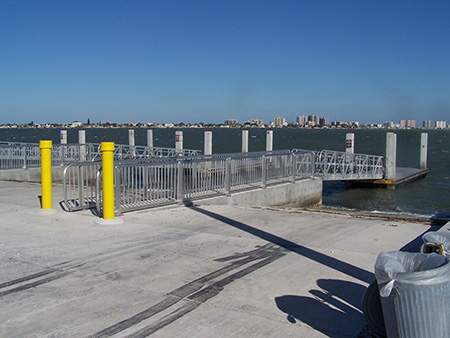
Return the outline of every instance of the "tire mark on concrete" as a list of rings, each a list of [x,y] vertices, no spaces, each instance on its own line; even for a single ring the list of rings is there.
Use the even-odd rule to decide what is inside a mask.
[[[52,276],[30,283],[11,289],[1,292],[0,293],[0,297],[13,293],[26,290],[37,286],[42,285],[47,283],[64,277],[69,274],[71,273],[69,272],[65,272]]]
[[[15,284],[19,284],[29,280],[41,277],[52,273],[56,271],[56,269],[52,269],[54,268],[45,270],[23,277],[6,282],[2,283],[0,283],[0,289],[3,288],[8,287]]]
[[[188,301],[187,304],[165,316],[156,322],[143,328],[133,333],[128,337],[145,337],[170,324],[192,311],[209,299],[214,297],[222,291],[226,285],[253,272],[278,259],[286,255],[286,250],[279,248],[274,248],[274,244],[268,244],[257,249],[247,252],[248,257],[243,258],[184,285],[168,293],[166,299],[151,307],[131,317],[100,331],[88,338],[100,338],[109,337],[127,329],[169,308],[182,300]],[[204,287],[206,283],[231,271],[239,268],[247,264],[259,260],[260,261],[220,280],[215,282],[208,286]],[[235,255],[235,257],[244,257],[246,253]]]

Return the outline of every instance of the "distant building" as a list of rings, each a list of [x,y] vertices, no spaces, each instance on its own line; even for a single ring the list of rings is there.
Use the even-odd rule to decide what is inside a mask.
[[[406,123],[406,128],[416,128],[416,121],[414,120],[407,120]]]
[[[400,123],[399,124],[401,129],[405,129],[407,126],[407,120],[400,120]]]
[[[225,125],[227,126],[234,127],[238,125],[239,125],[239,120],[235,119],[226,119],[224,122]]]
[[[436,121],[436,128],[439,129],[444,129],[448,126],[447,125],[446,121]]]
[[[430,120],[426,121],[423,121],[423,128],[428,129],[434,129],[435,127],[435,122]]]
[[[256,120],[250,120],[245,122],[244,124],[247,125],[259,127],[264,127],[264,120],[254,119]]]
[[[323,126],[327,126],[329,125],[329,121],[328,118],[324,117],[320,117],[319,121],[319,125],[323,127]]]
[[[300,126],[305,126],[307,124],[308,120],[306,116],[304,115],[298,115],[296,119],[296,123]]]
[[[313,114],[312,114],[308,116],[308,122],[313,122],[315,126],[316,125],[319,125],[320,121],[320,117]]]
[[[276,127],[284,127],[286,124],[285,118],[279,117],[273,119],[273,126]]]
[[[384,122],[384,128],[386,128],[391,129],[395,127],[395,126],[394,122],[390,121],[388,121]]]

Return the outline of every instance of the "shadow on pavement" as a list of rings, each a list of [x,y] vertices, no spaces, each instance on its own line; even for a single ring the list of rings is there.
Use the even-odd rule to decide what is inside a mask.
[[[189,207],[195,211],[210,217],[241,230],[286,249],[297,254],[333,269],[370,284],[375,278],[373,273],[343,261],[298,244],[278,236],[224,216],[201,208],[194,206]]]
[[[275,298],[276,305],[282,311],[287,314],[287,320],[292,323],[300,321],[323,333],[329,337],[336,338],[346,336],[356,336],[365,323],[361,308],[361,300],[367,287],[351,282],[332,279],[320,279],[316,282],[319,289],[310,290],[311,297],[291,295],[286,295]]]

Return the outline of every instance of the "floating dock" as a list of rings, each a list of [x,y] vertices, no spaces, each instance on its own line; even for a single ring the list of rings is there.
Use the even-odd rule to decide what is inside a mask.
[[[384,188],[394,190],[399,186],[424,178],[429,173],[430,169],[424,169],[401,167],[397,167],[395,173],[395,179],[391,180],[386,179],[370,180],[358,180],[346,181],[346,184],[352,187],[365,187]]]

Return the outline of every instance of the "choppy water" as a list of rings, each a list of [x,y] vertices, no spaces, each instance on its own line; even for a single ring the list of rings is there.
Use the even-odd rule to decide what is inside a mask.
[[[342,183],[325,183],[323,201],[324,206],[374,212],[391,212],[410,215],[431,215],[450,212],[450,130],[430,130],[428,141],[428,165],[431,171],[425,179],[417,181],[392,191],[391,190],[362,188],[345,190]],[[327,149],[345,151],[345,135],[349,130],[274,129],[274,149],[298,149],[318,150]],[[184,129],[184,148],[203,150],[204,131],[213,130],[213,153],[237,152],[241,151],[241,129],[232,129],[219,128],[215,129]],[[397,165],[405,167],[419,167],[421,130],[397,130]],[[380,155],[385,155],[386,130],[354,130],[355,136],[355,152]],[[32,129],[0,129],[0,141],[37,142],[41,139],[48,139],[59,143],[59,129],[36,130]],[[86,142],[96,142],[111,141],[121,144],[128,144],[128,129],[86,129]],[[153,129],[155,147],[174,147],[174,139],[175,129]],[[249,129],[249,151],[265,150],[265,129]],[[135,129],[136,145],[146,145],[146,129]],[[78,143],[78,129],[68,129],[68,143]]]

